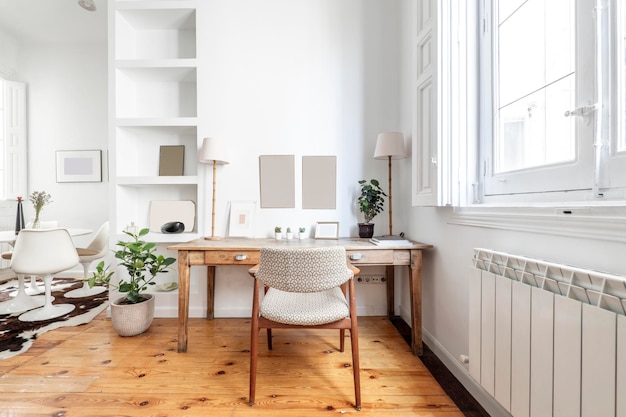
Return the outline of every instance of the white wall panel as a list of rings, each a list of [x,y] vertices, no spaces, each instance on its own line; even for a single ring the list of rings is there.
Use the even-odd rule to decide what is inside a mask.
[[[511,339],[512,281],[508,278],[500,276],[496,276],[495,323],[495,398],[506,410],[510,411],[511,403]]]
[[[519,282],[512,282],[512,355],[511,378],[511,414],[516,417],[528,417],[530,413],[530,341],[531,337],[530,333],[531,325],[531,287]]]
[[[476,381],[480,382],[481,328],[481,271],[477,269],[471,268],[469,282],[469,356],[470,360],[469,365],[469,370],[470,374]]]
[[[616,417],[626,417],[626,316],[617,316],[617,365],[616,369],[617,373],[616,384]]]
[[[553,341],[554,315],[553,302],[554,294],[533,286],[532,290],[531,333],[531,382],[530,391],[531,395],[530,410],[531,417],[552,417],[553,379]]]
[[[482,292],[481,321],[482,325],[481,332],[481,384],[490,395],[494,396],[495,392],[495,291],[495,274],[483,271],[482,280]]]
[[[583,327],[582,334],[582,372],[581,417],[615,417],[616,382],[615,378],[616,360],[616,314],[584,303],[582,318]]]
[[[554,396],[553,417],[580,417],[581,364],[581,340],[582,318],[582,305],[579,301],[557,295],[554,299]]]

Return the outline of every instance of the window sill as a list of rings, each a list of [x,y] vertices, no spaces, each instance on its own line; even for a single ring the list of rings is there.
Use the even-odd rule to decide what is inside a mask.
[[[589,206],[572,204],[558,207],[548,206],[507,207],[499,206],[488,206],[456,207],[453,214],[448,221],[449,224],[535,233],[626,243],[626,206],[620,205]]]

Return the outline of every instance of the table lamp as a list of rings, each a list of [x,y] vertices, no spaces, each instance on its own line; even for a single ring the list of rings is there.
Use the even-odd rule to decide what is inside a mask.
[[[221,238],[215,235],[215,223],[216,201],[216,166],[219,165],[230,164],[226,159],[225,151],[219,141],[213,138],[204,138],[202,146],[199,155],[199,162],[204,163],[212,163],[213,165],[212,203],[211,235],[212,236],[205,236],[205,240],[218,240]]]
[[[388,159],[388,185],[389,207],[389,235],[393,237],[392,222],[392,159],[401,159],[406,157],[404,142],[404,138],[402,132],[384,132],[378,134],[374,155],[375,159]]]

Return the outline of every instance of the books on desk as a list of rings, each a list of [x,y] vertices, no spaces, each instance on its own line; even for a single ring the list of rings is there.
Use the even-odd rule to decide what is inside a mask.
[[[408,240],[398,236],[378,236],[370,238],[370,242],[376,245],[381,246],[410,246],[413,244]]]

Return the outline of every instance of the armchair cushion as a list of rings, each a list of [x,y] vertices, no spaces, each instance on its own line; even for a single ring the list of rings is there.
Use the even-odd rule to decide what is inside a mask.
[[[328,290],[320,292],[300,293],[286,292],[274,288],[270,288],[264,297],[260,307],[261,316],[273,321],[284,324],[309,326],[330,323],[349,317],[349,308],[348,303],[339,286]]]

